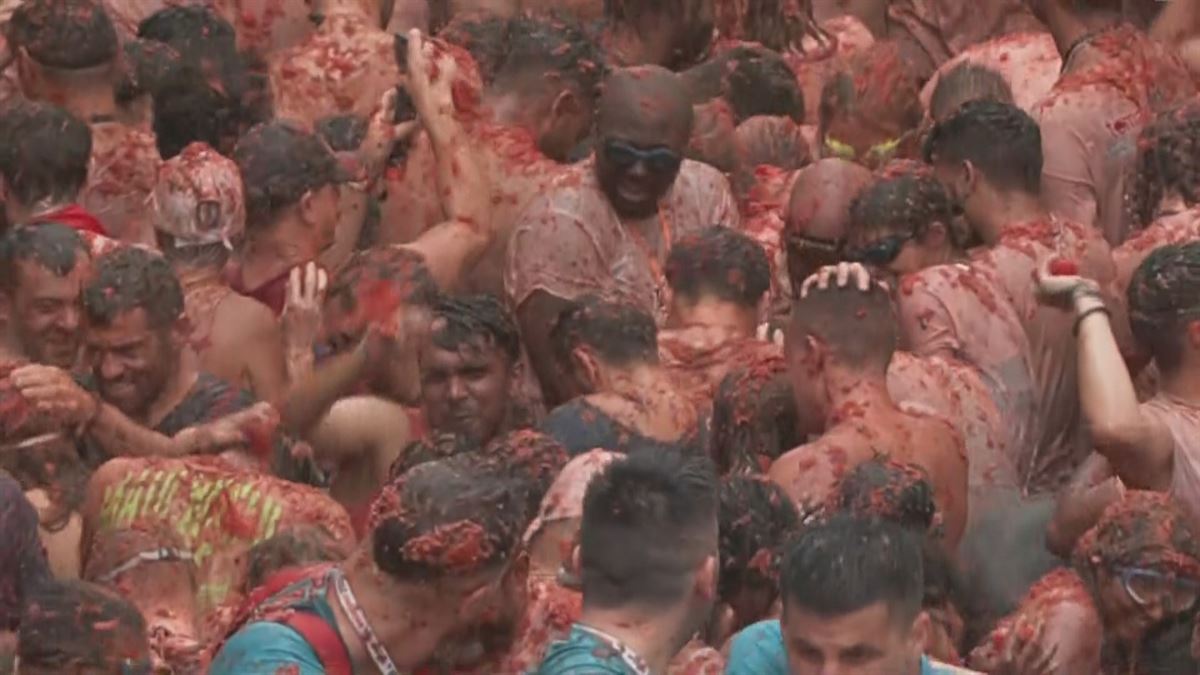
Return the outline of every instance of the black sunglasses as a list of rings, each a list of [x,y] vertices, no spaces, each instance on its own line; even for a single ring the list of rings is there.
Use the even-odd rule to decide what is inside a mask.
[[[672,173],[678,170],[683,160],[680,154],[663,146],[659,146],[643,149],[623,141],[610,139],[604,142],[603,151],[607,160],[614,165],[626,169],[630,168],[640,162],[644,163],[647,169],[654,173]]]
[[[846,258],[850,261],[857,262],[878,267],[882,267],[891,264],[899,255],[906,243],[915,238],[915,234],[898,234],[889,236],[862,247],[847,251]]]

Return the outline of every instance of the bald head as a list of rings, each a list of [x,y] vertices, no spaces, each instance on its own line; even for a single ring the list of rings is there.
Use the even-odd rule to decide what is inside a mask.
[[[600,138],[616,138],[641,146],[664,145],[681,152],[686,146],[693,124],[693,112],[683,82],[677,74],[657,66],[640,66],[616,71],[605,81],[597,109],[597,127]]]
[[[827,158],[819,161],[801,170],[795,181],[787,213],[787,230],[789,234],[828,240],[842,240],[847,228],[850,206],[854,199],[873,179],[870,171],[858,164],[837,158]]]

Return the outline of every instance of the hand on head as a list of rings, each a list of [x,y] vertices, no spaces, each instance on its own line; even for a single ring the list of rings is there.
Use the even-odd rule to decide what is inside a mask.
[[[804,298],[814,287],[821,290],[827,290],[832,282],[836,288],[844,288],[852,284],[863,292],[867,292],[871,289],[872,279],[870,274],[866,267],[859,263],[842,262],[837,264],[824,267],[804,281],[800,290],[799,297]]]

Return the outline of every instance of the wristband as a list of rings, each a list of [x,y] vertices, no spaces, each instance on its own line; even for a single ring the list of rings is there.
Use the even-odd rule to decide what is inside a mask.
[[[1102,313],[1107,317],[1111,318],[1111,313],[1107,307],[1103,305],[1097,305],[1082,312],[1078,315],[1074,323],[1073,332],[1074,336],[1078,336],[1082,322],[1088,317],[1098,313]]]

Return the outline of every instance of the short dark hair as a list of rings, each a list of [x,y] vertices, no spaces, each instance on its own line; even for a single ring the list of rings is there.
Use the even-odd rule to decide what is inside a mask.
[[[418,305],[431,308],[439,302],[440,292],[421,255],[415,251],[395,246],[386,245],[355,252],[329,283],[325,301],[327,309],[349,314],[357,313],[360,320],[353,328],[356,333],[365,331],[371,322],[385,319],[402,304]]]
[[[742,368],[730,371],[721,381],[714,395],[710,437],[710,451],[722,473],[764,473],[771,463],[788,451],[800,445],[804,440],[799,432],[799,421],[791,383],[787,375],[787,366],[782,356],[774,353]]]
[[[25,204],[32,204],[42,200],[61,202],[74,201],[86,182],[92,149],[92,135],[89,127],[63,108],[46,103],[22,101],[11,103],[0,110],[0,173],[13,196]]]
[[[352,114],[341,114],[323,118],[317,121],[315,127],[318,135],[334,152],[351,152],[359,149],[366,136],[368,129],[368,121],[360,116]]]
[[[693,301],[708,295],[748,308],[755,307],[770,287],[770,267],[765,253],[759,244],[740,232],[722,226],[715,226],[683,238],[672,246],[664,269],[665,275],[674,293]]]
[[[1018,190],[1031,194],[1040,194],[1043,159],[1041,135],[1038,125],[1027,113],[1014,105],[992,100],[974,100],[966,103],[947,118],[934,126],[925,143],[924,152],[925,160],[930,163],[971,161],[995,187],[1008,190]]]
[[[586,101],[592,101],[597,97],[600,84],[605,74],[604,53],[595,40],[575,21],[567,17],[521,14],[510,19],[506,31],[505,47],[502,60],[498,63],[495,73],[495,82],[503,83],[510,78],[535,73],[543,81],[550,72],[562,78]]]
[[[634,605],[653,606],[682,599],[691,583],[690,575],[707,556],[716,554],[718,501],[716,477],[707,458],[665,449],[637,452],[613,462],[588,485],[584,500],[582,522],[579,535],[584,601],[585,606],[612,608]]]
[[[177,155],[192,142],[202,142],[214,148],[227,148],[229,138],[236,138],[241,122],[238,102],[226,93],[213,87],[203,71],[196,65],[178,60],[164,69],[151,92],[154,105],[152,123],[157,147],[162,158],[169,159]]]
[[[758,115],[787,117],[802,123],[805,115],[805,101],[794,72],[779,53],[756,45],[739,45],[721,53],[690,71],[686,76],[691,83],[699,86],[700,91],[693,92],[704,99],[720,96],[728,102],[734,113],[735,125]]]
[[[326,530],[314,525],[294,527],[278,533],[257,543],[246,552],[246,574],[241,591],[248,593],[264,583],[275,573],[283,569],[325,562],[341,562],[349,552],[342,550],[338,543]]]
[[[1200,241],[1185,244],[1163,246],[1153,251],[1138,267],[1131,278],[1127,293],[1131,326],[1135,337],[1153,356],[1157,365],[1165,374],[1175,371],[1182,363],[1185,339],[1183,330],[1190,321],[1200,319]]]
[[[727,598],[746,586],[777,590],[779,570],[785,543],[800,527],[800,515],[794,502],[781,487],[761,476],[730,476],[721,481],[719,495],[720,499],[719,520],[720,578],[719,585],[721,598]]]
[[[1014,104],[1012,92],[1008,83],[999,73],[985,66],[968,61],[964,61],[939,77],[932,93],[929,104],[930,116],[935,120],[943,120],[968,102],[978,100],[986,100],[1009,104]]]
[[[550,435],[531,429],[519,429],[497,436],[479,452],[483,460],[493,462],[498,469],[512,474],[525,489],[527,511],[530,516],[537,514],[543,499],[557,477],[570,458],[565,447]]]
[[[1188,207],[1200,202],[1200,103],[1193,101],[1161,114],[1143,128],[1138,141],[1139,150],[1134,179],[1129,187],[1127,198],[1135,225],[1147,226],[1154,220],[1163,197],[1172,192],[1178,193]]]
[[[431,343],[442,350],[455,351],[477,340],[500,350],[512,365],[517,362],[520,352],[519,332],[515,320],[507,307],[494,296],[487,294],[478,294],[467,296],[444,296],[433,308],[435,327],[431,335]]]
[[[866,293],[852,287],[844,288],[811,289],[806,297],[798,299],[793,303],[790,331],[799,336],[814,336],[819,338],[848,366],[885,372],[895,351],[898,340],[898,329],[891,300],[886,290],[874,282]]]
[[[374,561],[381,570],[403,581],[419,582],[491,571],[507,563],[518,549],[523,531],[533,516],[526,509],[527,488],[510,472],[480,455],[466,454],[418,465],[387,485],[372,507],[371,534]]]
[[[104,672],[121,672],[121,666],[130,660],[130,653],[140,651],[143,659],[149,657],[145,621],[140,612],[129,602],[96,585],[74,580],[49,581],[33,590],[27,598],[19,632],[17,654],[22,665],[42,669],[88,667],[100,669]]]
[[[137,247],[118,248],[98,258],[90,280],[83,289],[82,302],[85,315],[90,322],[101,325],[108,325],[122,313],[137,309],[145,310],[150,328],[161,330],[171,327],[184,314],[184,301],[182,288],[170,264],[159,254]]]
[[[0,236],[0,292],[10,293],[16,290],[19,283],[18,262],[31,262],[61,277],[70,273],[81,259],[87,256],[88,251],[82,238],[77,231],[65,225],[53,222],[14,227]]]
[[[464,49],[471,55],[479,69],[482,81],[486,84],[491,84],[495,79],[508,49],[508,34],[512,19],[487,12],[460,12],[455,14],[441,30],[436,32],[438,38]],[[406,39],[397,42],[397,50],[399,54],[402,48],[407,49]]]
[[[878,518],[892,522],[922,535],[929,533],[933,525],[937,508],[934,498],[934,489],[926,472],[919,466],[894,462],[881,456],[860,464],[841,480],[835,499],[837,509],[855,516],[865,518]]]
[[[587,346],[594,350],[605,360],[617,366],[641,362],[657,362],[657,327],[653,318],[647,312],[629,304],[605,301],[596,296],[585,296],[574,302],[560,314],[550,332],[550,341],[556,359],[563,364],[570,363],[570,354],[578,346]]]
[[[44,66],[68,70],[83,69],[109,63],[117,56],[118,39],[112,22],[101,3],[90,0],[24,0],[15,8],[8,26],[8,35],[12,47],[24,49],[35,62]]]
[[[879,180],[865,188],[851,204],[846,238],[853,240],[856,233],[884,231],[922,236],[932,224],[940,222],[945,226],[953,244],[961,248],[967,245],[966,233],[959,231],[955,224],[960,209],[943,183],[930,176],[903,173],[895,177]]]
[[[924,572],[920,537],[895,524],[875,519],[837,516],[825,522],[814,525],[802,531],[791,545],[784,559],[782,571],[783,620],[798,609],[825,617],[836,617],[860,611],[881,602],[887,606],[891,618],[899,624],[906,624],[915,619],[921,609],[924,590]]]
[[[257,125],[245,133],[234,148],[233,158],[238,165],[244,184],[248,230],[260,229],[269,225],[278,212],[299,202],[307,192],[344,181],[345,174],[332,150],[315,134],[306,131],[287,121],[277,120]]]
[[[853,55],[843,69],[831,76],[824,84],[818,111],[819,127],[825,130],[836,116],[850,114],[880,116],[897,120],[904,129],[915,129],[922,121],[923,111],[920,101],[918,83],[911,73],[906,70],[898,46],[891,42],[878,42],[869,49]]]
[[[714,23],[710,16],[698,10],[711,0],[603,0],[603,14],[605,22],[610,25],[634,25],[646,15],[665,16],[687,28],[686,34],[674,45],[665,67],[677,71],[698,62],[712,44]]]

